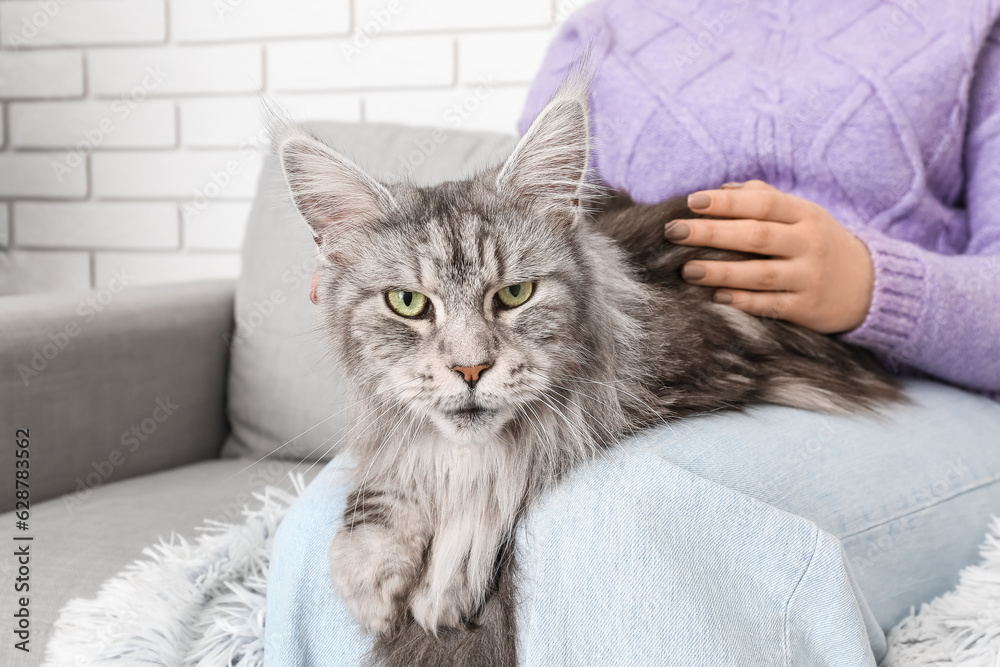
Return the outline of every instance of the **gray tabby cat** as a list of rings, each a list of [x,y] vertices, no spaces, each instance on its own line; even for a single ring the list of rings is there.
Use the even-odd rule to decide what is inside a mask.
[[[771,403],[832,412],[849,412],[899,397],[896,387],[866,353],[784,322],[758,319],[710,300],[711,289],[687,284],[678,277],[681,264],[694,257],[737,259],[737,253],[673,246],[662,239],[665,221],[694,215],[676,200],[654,206],[635,205],[624,195],[609,196],[588,182],[588,107],[585,87],[569,84],[550,102],[504,164],[469,179],[427,187],[380,183],[334,150],[294,127],[278,136],[277,147],[295,204],[314,232],[322,259],[317,296],[325,328],[361,406],[356,415],[356,485],[330,551],[334,585],[362,626],[376,635],[372,664],[513,666],[516,662],[514,529],[519,517],[545,487],[636,429],[697,413]]]

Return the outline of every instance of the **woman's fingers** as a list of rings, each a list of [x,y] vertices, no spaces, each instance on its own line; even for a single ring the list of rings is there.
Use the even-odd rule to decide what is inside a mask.
[[[714,261],[697,260],[686,263],[682,270],[682,277],[693,284],[761,291],[780,291],[802,289],[805,281],[798,275],[792,262],[781,260],[770,259],[766,260]]]
[[[760,292],[726,289],[717,291],[712,299],[716,302],[730,305],[752,315],[777,319],[788,319],[794,306],[795,294],[788,292]]]
[[[747,219],[731,220],[691,219],[678,219],[667,224],[664,232],[665,238],[677,244],[750,252],[757,254],[788,257],[799,254],[805,249],[805,243],[794,231],[792,226],[786,224]]]
[[[752,181],[742,187],[700,191],[689,195],[688,206],[697,213],[730,218],[745,218],[785,223],[798,222],[811,213],[814,205],[803,199],[784,193],[765,184],[762,186]]]

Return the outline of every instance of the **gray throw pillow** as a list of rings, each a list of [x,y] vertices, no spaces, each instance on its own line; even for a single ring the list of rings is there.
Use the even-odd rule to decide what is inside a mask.
[[[300,218],[289,197],[276,159],[272,154],[266,162],[248,224],[242,255],[242,273],[236,287],[234,332],[229,342],[231,351],[228,384],[228,413],[232,429],[222,456],[276,457],[299,459],[329,458],[333,445],[350,443],[348,406],[342,380],[323,339],[309,294],[316,253],[315,245],[304,221]],[[375,175],[391,181],[406,177],[421,185],[457,179],[484,165],[498,163],[514,148],[515,136],[372,124],[310,123],[310,130]]]

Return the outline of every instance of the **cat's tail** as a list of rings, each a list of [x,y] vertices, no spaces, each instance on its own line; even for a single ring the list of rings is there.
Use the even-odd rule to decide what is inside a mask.
[[[467,629],[442,629],[435,638],[410,618],[402,630],[391,636],[381,637],[376,640],[368,661],[370,667],[516,667],[516,569],[514,544],[512,538],[501,551],[497,561],[498,569],[494,586],[476,619]]]

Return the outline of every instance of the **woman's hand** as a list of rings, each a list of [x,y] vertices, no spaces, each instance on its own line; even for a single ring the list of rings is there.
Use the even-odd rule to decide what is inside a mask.
[[[667,223],[665,237],[676,244],[734,250],[766,255],[768,259],[737,261],[690,261],[683,267],[682,278],[693,284],[721,287],[713,294],[716,302],[731,305],[750,314],[787,320],[822,333],[843,332],[857,327],[864,321],[870,307],[874,282],[874,268],[867,246],[848,231],[822,207],[810,201],[784,193],[761,181],[725,184],[721,189],[696,192],[689,196],[689,208],[700,214],[732,219],[684,219]]]

